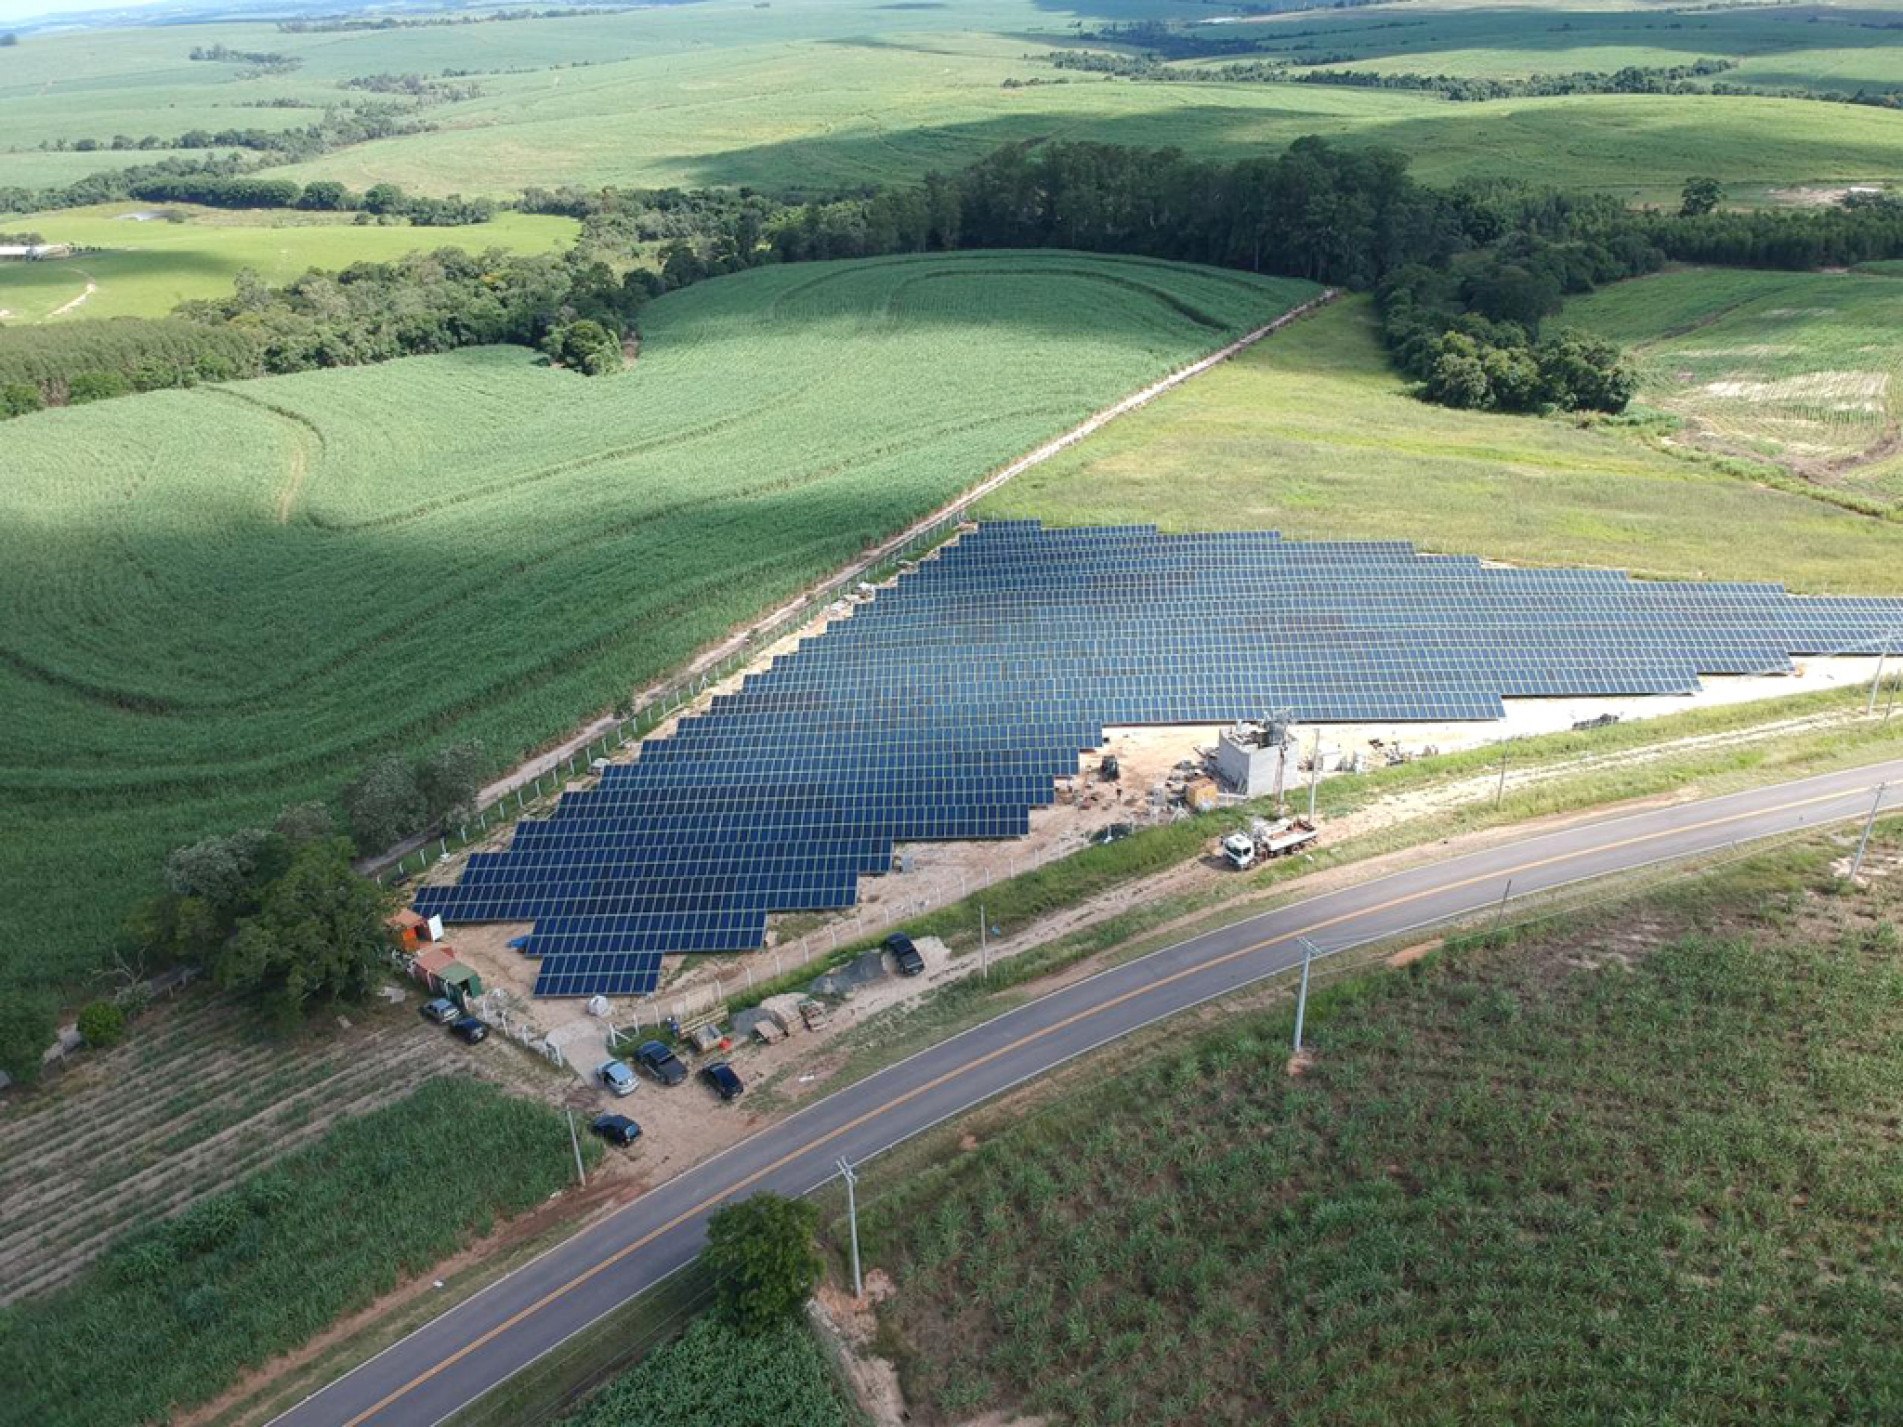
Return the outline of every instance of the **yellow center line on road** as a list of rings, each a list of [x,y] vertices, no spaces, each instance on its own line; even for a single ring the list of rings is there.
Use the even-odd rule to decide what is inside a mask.
[[[399,1387],[342,1425],[359,1427],[382,1410],[564,1296],[691,1219],[813,1151],[930,1092],[1041,1039],[1182,980],[1301,937],[1427,898],[1504,877],[1515,877],[1559,863],[1747,819],[1788,812],[1867,791],[1848,789],[1583,847],[1433,886],[1349,911],[1205,960],[1087,1007],[946,1072],[793,1149],[729,1187],[700,1201],[546,1294]]]

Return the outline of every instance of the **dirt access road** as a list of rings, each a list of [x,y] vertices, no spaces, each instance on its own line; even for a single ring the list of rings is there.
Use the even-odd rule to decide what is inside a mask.
[[[1299,966],[1306,947],[1322,955],[1389,939],[1569,884],[1866,816],[1881,785],[1903,781],[1903,759],[1737,794],[1604,818],[1359,883],[1241,921],[1066,985],[824,1098],[605,1218],[457,1307],[276,1419],[284,1427],[422,1427],[440,1422],[562,1342],[691,1262],[702,1246],[707,1216],[724,1202],[754,1191],[807,1194],[835,1176],[836,1158],[860,1161],[1122,1036]]]

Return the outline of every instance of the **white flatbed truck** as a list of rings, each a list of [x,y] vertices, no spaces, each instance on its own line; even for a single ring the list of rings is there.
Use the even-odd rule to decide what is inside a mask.
[[[1260,860],[1290,855],[1316,841],[1319,831],[1305,819],[1285,818],[1271,822],[1256,818],[1248,830],[1233,833],[1224,838],[1222,845],[1224,855],[1231,865],[1239,870],[1245,870]]]

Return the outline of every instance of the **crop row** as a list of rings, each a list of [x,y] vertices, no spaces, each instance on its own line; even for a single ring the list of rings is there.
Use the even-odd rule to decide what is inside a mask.
[[[0,1311],[1,1423],[111,1427],[155,1420],[213,1396],[240,1375],[443,1258],[498,1217],[523,1211],[561,1187],[573,1173],[566,1126],[552,1110],[482,1084],[436,1078],[396,1104],[331,1126],[320,1138],[178,1215],[119,1242],[72,1285]]]
[[[507,759],[602,709],[1052,433],[1307,295],[1309,286],[1138,260],[1045,254],[960,255],[764,269],[673,293],[646,313],[642,361],[630,374],[586,383],[506,348],[143,397],[26,418],[8,426],[17,472],[0,496],[0,594],[20,614],[3,688],[13,732],[37,757],[0,771],[0,878],[30,892],[10,923],[34,934],[0,947],[0,967],[36,965],[57,976],[78,968],[169,846],[329,793],[376,750],[476,737]]]

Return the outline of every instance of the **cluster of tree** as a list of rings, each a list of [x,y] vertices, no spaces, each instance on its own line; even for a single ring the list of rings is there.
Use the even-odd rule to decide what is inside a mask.
[[[247,66],[254,73],[288,73],[300,67],[303,61],[300,57],[279,52],[235,50],[221,43],[208,46],[196,46],[189,53],[190,60],[239,64]]]
[[[521,255],[494,250],[475,253],[449,247],[382,263],[361,262],[336,272],[313,270],[281,287],[271,287],[250,273],[241,273],[231,296],[181,304],[179,315],[209,328],[240,333],[257,345],[263,370],[272,373],[362,364],[500,342],[538,347],[556,327],[590,318],[618,337],[658,285],[643,269],[621,276],[604,263],[578,260],[573,253]]]
[[[148,179],[131,184],[128,196],[150,202],[186,202],[212,207],[236,209],[271,208],[297,208],[304,186],[291,179],[239,175],[197,175]]]
[[[16,232],[0,232],[0,245],[38,245],[44,242],[43,236],[38,231],[18,231]]]
[[[1011,144],[956,175],[929,175],[919,187],[807,204],[780,219],[768,235],[774,254],[784,260],[850,257],[886,252],[965,247],[1060,247],[1160,257],[1287,274],[1364,288],[1406,261],[1438,261],[1458,247],[1461,235],[1436,195],[1408,178],[1404,156],[1378,148],[1338,149],[1322,138],[1300,139],[1278,155],[1223,164],[1191,159],[1174,150],[1151,151],[1088,143]]]
[[[1054,67],[1061,69],[1126,77],[1147,77],[1160,73],[1164,62],[1155,54],[1072,49],[1047,52],[1042,58]]]
[[[250,828],[174,850],[164,865],[165,891],[137,906],[120,932],[121,963],[145,972],[182,962],[205,967],[220,986],[244,994],[278,1025],[292,1026],[317,1005],[361,1000],[369,993],[393,943],[387,921],[396,900],[382,886],[353,872],[351,842],[333,833],[328,811],[316,803],[287,810],[271,828]]]
[[[1676,262],[1798,270],[1845,266],[1903,256],[1903,204],[1873,194],[1866,200],[1826,208],[1729,211],[1704,210],[1674,214],[1624,214],[1622,224]]]
[[[0,418],[25,414],[45,407],[87,402],[125,394],[258,375],[263,371],[258,345],[243,332],[223,327],[209,327],[175,318],[157,319],[119,318],[49,326],[0,328]]]
[[[630,0],[630,4],[550,8],[527,8],[487,11],[477,14],[416,17],[373,17],[358,15],[339,15],[278,21],[277,28],[285,33],[316,33],[430,28],[487,23],[597,16],[632,8],[647,8],[655,4],[676,4],[693,3],[697,0]]]
[[[417,226],[456,226],[490,221],[497,209],[493,200],[452,195],[444,199],[407,195],[399,185],[383,182],[358,195],[335,181],[319,180],[304,185],[289,179],[243,174],[192,173],[144,178],[130,184],[128,196],[151,202],[178,202],[233,209],[275,208],[314,211],[358,211],[370,220],[401,221]]]
[[[232,174],[246,171],[247,161],[236,154],[197,160],[170,157],[147,164],[128,165],[124,168],[97,172],[68,184],[39,189],[0,184],[0,211],[20,213],[39,212],[129,199],[132,185],[141,181],[171,177]]]
[[[490,761],[481,742],[451,745],[420,756],[395,751],[376,760],[345,789],[341,802],[357,847],[366,854],[383,851],[408,836],[435,827],[447,827],[465,820],[471,813]]]
[[[98,149],[201,148],[211,151],[225,147],[244,151],[197,159],[170,157],[152,163],[96,172],[69,184],[36,190],[18,186],[0,186],[0,211],[33,212],[96,204],[134,197],[139,186],[168,180],[242,176],[268,164],[307,160],[334,149],[376,139],[423,132],[434,127],[417,116],[418,105],[381,102],[365,102],[328,108],[317,122],[281,130],[250,129],[218,131],[192,130],[171,141],[151,135],[136,139],[121,134],[109,139],[52,140],[45,147],[93,151]]]
[[[1226,57],[1258,52],[1262,46],[1256,39],[1203,26],[1153,19],[1127,22],[1115,22],[1079,32],[1079,39],[1127,47],[1161,60],[1179,60]],[[1358,0],[1358,3],[1375,3],[1375,0]]]
[[[381,73],[355,77],[345,80],[342,87],[373,93],[400,95],[422,103],[451,103],[480,98],[485,91],[476,83],[457,84],[445,81],[462,77],[467,71],[445,70],[441,77],[431,77],[416,73]]]
[[[587,375],[621,369],[621,340],[642,305],[666,286],[659,276],[639,266],[625,273],[585,253],[522,255],[446,248],[385,263],[360,263],[336,272],[314,269],[282,287],[272,287],[247,270],[239,274],[230,297],[182,303],[175,318],[127,319],[27,328],[0,328],[0,417],[154,389],[328,367],[356,365],[498,342],[542,347],[557,361]],[[397,837],[444,816],[448,808],[428,790],[416,820]],[[425,790],[441,789],[440,776],[424,777]],[[419,805],[399,799],[399,809]]]
[[[72,152],[241,149],[274,156],[271,162],[288,162],[314,157],[333,149],[374,139],[423,131],[424,127],[413,118],[419,105],[475,97],[481,90],[472,86],[442,86],[408,106],[381,102],[331,106],[320,119],[308,125],[285,128],[228,128],[215,131],[195,127],[170,138],[153,133],[137,137],[121,133],[106,139],[88,137],[42,140],[42,150]],[[308,103],[295,102],[270,107],[309,108]]]
[[[542,350],[560,365],[587,375],[601,375],[621,369],[623,362],[622,339],[595,319],[583,318],[554,327],[542,341]]]
[[[819,1224],[818,1208],[811,1201],[762,1192],[723,1207],[710,1217],[700,1266],[714,1282],[717,1314],[733,1328],[747,1334],[767,1333],[798,1318],[818,1282],[825,1265],[814,1243]]]
[[[1307,84],[1427,92],[1458,102],[1587,94],[1685,94],[1713,92],[1699,79],[1737,68],[1737,62],[1726,59],[1700,59],[1684,65],[1649,68],[1629,66],[1613,72],[1581,71],[1504,78],[1303,68],[1290,61],[1266,61],[1218,66],[1200,70],[1160,70],[1149,77],[1172,80],[1211,80]],[[1353,56],[1325,56],[1299,61],[1302,66],[1336,63]]]
[[[1465,271],[1409,266],[1392,275],[1380,286],[1379,299],[1386,334],[1396,365],[1422,382],[1422,396],[1449,407],[1514,412],[1561,410],[1622,411],[1636,390],[1636,377],[1612,344],[1572,331],[1541,334],[1544,321],[1560,309],[1559,285],[1550,275],[1495,254]]]
[[[1430,190],[1409,177],[1403,155],[1377,148],[1342,149],[1308,137],[1279,154],[1221,165],[1179,154],[1084,143],[1011,144],[957,174],[929,174],[919,185],[788,203],[748,191],[530,189],[521,207],[579,218],[583,234],[567,254],[524,256],[447,250],[305,276],[277,290],[245,275],[230,298],[185,305],[180,315],[253,342],[259,368],[273,373],[363,363],[493,341],[539,346],[555,360],[587,374],[620,369],[620,345],[641,306],[656,293],[759,264],[960,248],[1055,247],[1140,255],[1300,276],[1340,286],[1383,290],[1388,343],[1430,397],[1510,411],[1546,407],[1618,409],[1631,379],[1604,345],[1546,339],[1539,329],[1563,296],[1658,267],[1665,259],[1794,268],[1903,256],[1903,205],[1877,201],[1825,211],[1718,212],[1721,189],[1708,179],[1688,182],[1681,213],[1632,213],[1609,196],[1570,195],[1503,180]],[[415,216],[417,201],[384,184],[356,199],[336,185],[311,185],[289,200],[320,207],[360,202],[368,218]],[[659,273],[644,263],[659,243]]]
[[[114,950],[117,974],[128,983],[116,997],[90,1003],[80,1012],[79,1029],[89,1044],[102,1048],[118,1040],[144,1003],[144,979],[180,963],[202,967],[221,986],[247,998],[273,1023],[287,1028],[321,1005],[359,1001],[369,994],[393,944],[387,921],[395,900],[384,888],[352,871],[350,841],[334,835],[329,812],[319,803],[287,809],[270,828],[249,828],[177,849],[164,861],[162,892],[137,905],[121,927]],[[20,1083],[32,1083],[55,1033],[61,998],[49,987],[9,986],[0,997],[0,1069]]]

